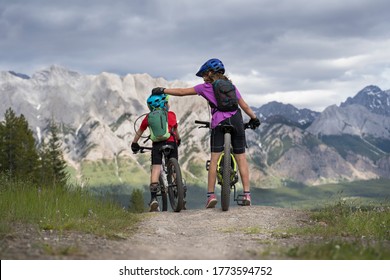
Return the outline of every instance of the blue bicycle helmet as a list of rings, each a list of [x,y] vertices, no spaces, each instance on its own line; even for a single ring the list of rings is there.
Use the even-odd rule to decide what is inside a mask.
[[[211,70],[215,72],[219,72],[223,74],[225,73],[225,69],[223,64],[220,60],[216,58],[211,58],[213,59],[210,59],[204,63],[196,74],[196,76],[201,77],[203,77],[204,73],[207,71]]]
[[[163,109],[166,105],[168,102],[169,96],[165,94],[161,95],[151,95],[147,100],[147,105],[151,112],[152,111],[156,109]]]

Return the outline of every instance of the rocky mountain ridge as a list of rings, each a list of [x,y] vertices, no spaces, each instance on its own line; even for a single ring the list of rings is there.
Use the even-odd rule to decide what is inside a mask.
[[[340,103],[340,107],[344,108],[350,105],[354,105],[355,104],[363,106],[373,113],[386,116],[390,116],[390,90],[382,91],[379,87],[372,85],[366,87],[357,93],[356,96],[347,98],[347,101]]]
[[[17,113],[25,116],[36,135],[38,141],[46,135],[47,121],[53,118],[61,127],[65,158],[80,179],[86,176],[86,164],[104,163],[115,164],[111,172],[117,183],[133,183],[134,177],[143,177],[147,182],[148,161],[143,157],[133,155],[128,146],[134,136],[134,126],[139,125],[138,118],[148,111],[145,101],[154,86],[181,87],[190,86],[180,81],[167,81],[161,78],[154,78],[146,74],[129,74],[123,77],[110,73],[102,73],[98,75],[84,75],[56,65],[35,73],[31,76],[9,71],[0,71],[0,117],[9,106]],[[390,177],[390,140],[389,91],[383,91],[374,86],[369,86],[339,106],[334,105],[327,108],[321,113],[305,109],[297,109],[293,105],[271,102],[253,110],[264,120],[259,130],[247,132],[248,156],[250,161],[251,177],[254,186],[269,187],[277,186],[288,180],[311,184],[383,177]],[[180,162],[188,180],[198,180],[205,181],[206,175],[203,162],[208,158],[209,145],[208,130],[198,129],[193,120],[209,120],[209,113],[206,101],[200,97],[170,97],[171,108],[177,115],[183,140],[180,150]],[[120,165],[124,158],[127,163],[121,169]],[[130,173],[137,175],[125,177]]]
[[[259,108],[253,108],[255,113],[263,120],[268,123],[278,121],[274,119],[281,119],[282,116],[285,120],[303,128],[308,127],[321,113],[306,109],[298,109],[290,104],[285,104],[275,101],[273,101],[263,105]]]

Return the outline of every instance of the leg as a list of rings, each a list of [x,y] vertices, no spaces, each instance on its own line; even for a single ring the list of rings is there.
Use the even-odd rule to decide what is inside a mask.
[[[234,155],[238,165],[239,171],[243,186],[244,192],[250,192],[249,173],[249,169],[245,153],[241,154],[236,154]]]
[[[151,201],[149,205],[150,207],[149,212],[157,211],[159,204],[158,206],[157,197],[157,193],[160,186],[159,185],[159,178],[161,167],[161,165],[155,164],[152,165],[151,176],[151,182],[150,187],[151,197]]]
[[[218,159],[221,153],[217,153],[213,152],[211,154],[210,164],[208,172],[208,192],[214,192],[216,183],[217,169],[217,165]]]
[[[151,176],[151,183],[159,182],[159,178],[161,169],[161,164],[154,164],[152,165]]]
[[[151,157],[151,161],[152,165],[150,179],[151,185],[150,183],[151,200],[149,205],[150,207],[150,211],[157,211],[159,206],[158,204],[157,197],[157,193],[159,189],[159,177],[161,169],[162,159],[162,153],[160,152],[160,148],[161,144],[157,143],[153,143]]]
[[[217,153],[213,152],[211,154],[210,164],[208,174],[208,199],[206,204],[206,208],[214,208],[217,203],[217,201],[215,193],[214,194],[216,181],[217,171],[217,165],[218,159],[221,153]]]
[[[215,128],[213,130],[212,128],[210,140],[211,154],[210,163],[208,173],[208,191],[207,195],[208,199],[206,204],[206,208],[214,208],[217,202],[216,194],[214,193],[215,189],[217,173],[217,165],[218,159],[220,155],[223,150],[224,144],[224,138],[223,133],[219,126]]]
[[[244,197],[244,204],[242,205],[249,206],[251,205],[250,189],[249,174],[249,169],[245,153],[241,154],[235,154],[235,158],[237,162],[241,179],[243,185]]]

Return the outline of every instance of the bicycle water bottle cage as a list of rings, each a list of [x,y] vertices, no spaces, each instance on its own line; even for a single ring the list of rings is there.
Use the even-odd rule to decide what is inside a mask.
[[[164,145],[163,145],[160,150],[161,151],[162,151],[164,155],[168,156],[174,148],[172,145],[168,144]]]

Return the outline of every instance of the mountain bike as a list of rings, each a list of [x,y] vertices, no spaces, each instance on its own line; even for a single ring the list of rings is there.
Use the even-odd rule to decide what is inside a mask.
[[[224,124],[222,126],[224,133],[224,149],[219,157],[217,165],[217,179],[218,183],[221,187],[221,207],[223,211],[227,211],[229,209],[230,201],[230,197],[231,189],[233,189],[234,193],[233,197],[237,204],[243,206],[244,204],[244,194],[238,194],[236,190],[236,184],[238,181],[237,164],[236,160],[232,151],[231,140],[231,133],[234,128],[232,125]],[[195,120],[195,124],[200,124],[199,128],[210,128],[210,122]],[[209,170],[210,160],[206,160],[206,170]],[[250,128],[249,123],[245,123],[244,126],[245,129]]]
[[[170,204],[174,212],[179,212],[183,209],[184,205],[184,198],[186,190],[186,187],[182,179],[181,169],[177,159],[175,158],[169,158],[170,153],[174,149],[173,145],[168,143],[163,145],[160,150],[163,155],[161,173],[160,171],[159,183],[160,185],[157,191],[157,198],[159,202],[159,205],[162,205],[162,211],[167,211],[167,197],[169,197]],[[152,150],[152,147],[140,146],[140,153],[144,153],[145,150]]]

